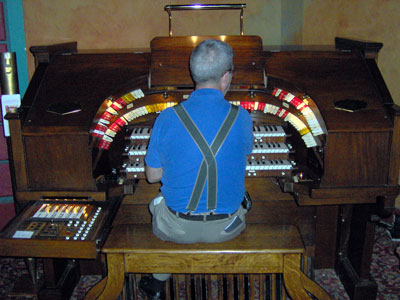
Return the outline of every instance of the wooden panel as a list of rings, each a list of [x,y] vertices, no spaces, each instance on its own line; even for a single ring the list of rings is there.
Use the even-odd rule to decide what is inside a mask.
[[[11,140],[11,144],[13,165],[15,180],[15,185],[14,190],[22,190],[27,188],[27,177],[26,162],[24,150],[24,146],[21,129],[21,122],[17,114],[6,114],[11,118],[8,118],[10,130]]]
[[[226,273],[277,273],[282,272],[283,264],[282,254],[276,253],[252,253],[248,255],[243,255],[243,253],[230,253],[224,251],[212,253],[213,255],[201,253],[188,253],[184,252],[179,257],[175,254],[170,255],[164,252],[156,253],[145,253],[125,254],[125,260],[126,268],[129,272],[140,273],[201,273],[205,274]]]
[[[278,200],[287,201],[293,201],[293,197],[287,193],[282,193],[278,183],[273,180],[275,179],[261,178],[245,178],[245,188],[250,194],[253,200],[258,201]]]
[[[375,197],[379,195],[387,197],[392,197],[398,195],[400,190],[400,186],[396,185],[388,186],[383,185],[381,186],[360,187],[334,188],[328,188],[312,189],[312,197],[317,198],[321,198],[322,202],[319,204],[325,204],[329,203],[329,199],[326,203],[322,201],[324,201],[329,198],[333,199],[338,198],[343,198],[337,201],[348,201],[348,203],[356,203],[358,202],[348,198],[354,198],[358,199],[359,203],[367,203],[371,202],[371,197]],[[345,204],[340,202],[336,204]],[[364,201],[360,200],[360,199],[364,198]],[[372,201],[376,202],[376,199]]]
[[[25,137],[25,149],[27,164],[29,188],[33,190],[77,190],[92,191],[96,190],[91,168],[91,163],[92,159],[88,147],[88,135],[74,135],[70,134],[64,135],[59,135],[37,136]]]
[[[253,201],[253,208],[246,216],[246,222],[250,223],[279,224],[296,225],[300,231],[306,246],[310,246],[315,244],[314,232],[316,207],[307,206],[301,207],[294,202],[293,195],[287,193],[283,193],[277,183],[272,180],[274,179],[252,178],[247,178],[245,182],[245,186]]]
[[[189,61],[190,55],[194,48],[203,40],[212,38],[222,40],[231,45],[235,52],[234,63],[236,72],[232,82],[233,85],[243,84],[252,85],[263,85],[263,71],[262,42],[261,38],[257,36],[204,36],[196,37],[157,37],[151,41],[152,58],[151,73],[151,86],[193,86],[193,82],[190,75],[189,66]]]
[[[0,245],[0,252],[2,256],[38,257],[49,258],[59,257],[64,258],[73,258],[92,259],[96,258],[98,254],[95,243],[92,241],[81,241],[73,244],[68,241],[58,241],[52,240],[44,241],[44,240],[39,243],[33,239],[8,239],[2,238]]]
[[[398,184],[399,175],[400,157],[400,109],[397,105],[397,110],[396,114],[394,118],[394,127],[391,145],[390,165],[389,172],[388,184]]]
[[[325,151],[325,157],[330,159],[325,159],[325,166],[321,186],[347,186],[351,187],[360,186],[369,186],[386,185],[388,180],[388,167],[390,151],[390,132],[357,132],[355,133],[332,133],[328,135],[327,145]]]
[[[317,269],[326,268],[333,268],[334,266],[336,247],[336,239],[331,237],[335,237],[337,232],[338,214],[338,206],[332,206],[318,206],[316,216],[316,241],[319,241],[316,243],[315,256],[315,266]]]
[[[151,223],[151,215],[148,208],[148,205],[152,199],[156,197],[160,191],[160,183],[150,184],[145,180],[139,180],[135,187],[134,194],[132,195],[126,195],[121,203],[121,207],[118,212],[112,225],[127,224],[136,224]]]
[[[376,203],[377,197],[394,198],[400,193],[400,185],[386,185],[374,187],[367,187],[363,186],[352,188],[354,187],[336,188],[338,187],[326,188],[315,188],[310,190],[308,187],[297,183],[294,188],[297,204],[301,206],[314,205],[312,206],[323,205],[332,205],[353,204],[372,203]]]
[[[383,109],[381,99],[375,85],[370,83],[375,82],[367,67],[365,60],[357,53],[328,52],[320,51],[282,51],[282,52],[267,53],[265,70],[266,69],[268,75],[284,79],[304,90],[316,103],[326,124],[329,133],[339,131],[368,131],[391,130],[392,126]],[[346,98],[362,100],[367,102],[369,108],[353,113],[334,109],[334,102],[338,100],[348,99]]]
[[[142,224],[151,223],[151,215],[148,208],[148,204],[127,204],[124,200],[117,214],[113,223],[113,226],[124,224]],[[152,200],[150,198],[149,202]]]
[[[87,133],[98,109],[103,101],[109,96],[127,93],[136,87],[139,81],[138,77],[149,74],[149,55],[128,53],[110,54],[104,53],[102,54],[76,54],[55,56],[46,70],[38,91],[29,95],[35,99],[24,97],[21,106],[27,105],[31,106],[28,117],[23,130],[24,134],[34,134],[46,132],[74,132]],[[47,112],[48,105],[60,102],[77,102],[82,106],[82,112],[62,116]]]
[[[213,252],[217,253],[222,251],[228,253],[234,252],[247,253],[279,253],[284,250],[287,253],[304,253],[304,248],[298,230],[295,226],[279,226],[260,224],[252,224],[245,229],[244,234],[240,235],[232,240],[221,243],[211,243],[179,244],[171,242],[161,242],[157,237],[152,234],[152,229],[151,224],[133,224],[131,225],[122,225],[113,227],[103,248],[103,253],[139,253],[143,252],[150,253],[158,253],[162,252],[166,254],[171,253],[192,254],[209,252]],[[276,238],[279,235],[280,239]]]
[[[347,256],[358,276],[362,279],[369,279],[370,275],[370,268],[372,257],[373,247],[368,246],[374,244],[375,236],[375,224],[370,221],[370,215],[374,208],[373,205],[359,205],[353,207],[352,217],[350,222],[351,230],[348,242]],[[363,232],[363,235],[358,233]]]
[[[40,199],[41,197],[46,198],[66,198],[64,197],[73,198],[90,198],[96,201],[107,201],[107,196],[105,191],[81,191],[77,190],[71,191],[64,191],[66,190],[59,191],[39,190],[37,191],[18,191],[14,194],[18,200],[18,204],[22,204],[23,207],[27,202]]]

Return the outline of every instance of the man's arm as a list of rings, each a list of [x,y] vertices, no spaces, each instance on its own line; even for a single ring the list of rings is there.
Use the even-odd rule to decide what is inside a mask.
[[[153,168],[146,165],[145,167],[145,171],[147,179],[150,183],[154,183],[160,181],[161,178],[163,173],[163,168]]]

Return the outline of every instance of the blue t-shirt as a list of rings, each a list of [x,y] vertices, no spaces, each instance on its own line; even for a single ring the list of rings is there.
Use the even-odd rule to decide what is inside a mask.
[[[164,168],[161,180],[162,185],[161,190],[167,205],[172,209],[179,212],[187,212],[186,208],[189,202],[190,198],[203,157],[201,152],[172,108],[168,108],[159,115],[154,124],[145,161],[148,166],[154,168]],[[251,153],[253,140],[252,123],[249,113],[240,107],[239,114],[226,139],[216,156],[218,177],[217,182],[217,207],[214,213],[231,213],[237,210],[241,204],[245,192],[244,181],[246,162],[246,156]],[[190,94],[190,98],[182,103],[184,107],[210,146],[229,111],[230,105],[221,92],[215,89],[199,89]],[[207,211],[207,183],[206,183],[196,211],[198,213]]]

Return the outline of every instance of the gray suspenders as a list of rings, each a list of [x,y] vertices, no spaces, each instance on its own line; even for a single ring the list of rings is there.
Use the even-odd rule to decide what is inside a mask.
[[[182,105],[180,104],[173,107],[177,115],[192,138],[202,153],[203,158],[192,193],[190,200],[186,208],[189,211],[194,211],[196,210],[207,179],[207,209],[211,211],[216,209],[217,203],[217,166],[215,157],[224,142],[238,115],[239,109],[237,106],[231,105],[228,113],[225,119],[211,145],[210,147],[203,136]]]

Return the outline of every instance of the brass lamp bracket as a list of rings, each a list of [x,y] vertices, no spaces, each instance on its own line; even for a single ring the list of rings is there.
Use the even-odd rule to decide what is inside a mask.
[[[240,10],[240,35],[244,36],[243,35],[243,11],[246,6],[246,4],[192,4],[188,5],[166,5],[164,9],[168,14],[169,18],[169,36],[172,36],[172,16],[171,12],[173,11],[194,10]]]

